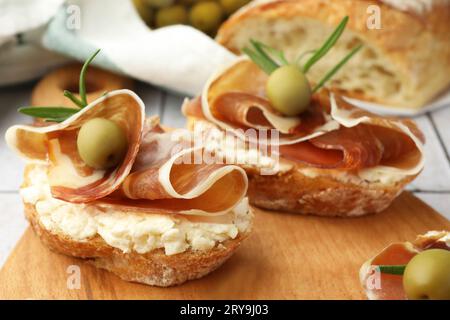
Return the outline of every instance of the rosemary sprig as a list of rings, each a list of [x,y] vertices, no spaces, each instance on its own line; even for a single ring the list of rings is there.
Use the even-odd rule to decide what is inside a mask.
[[[269,74],[269,75],[279,67],[276,63],[272,60],[267,59],[263,56],[258,51],[253,48],[245,47],[242,51],[249,56],[251,60],[261,68],[265,73]]]
[[[84,108],[85,107],[84,103],[80,100],[71,92],[67,90],[64,90],[64,96],[68,98],[76,105],[80,108]]]
[[[67,118],[71,116],[79,111],[78,109],[63,107],[26,107],[22,107],[17,110],[21,113],[29,116],[47,119],[58,119]]]
[[[312,92],[314,93],[316,92],[329,80],[340,70],[342,66],[346,64],[363,46],[362,44],[352,49],[350,53],[345,56],[340,62],[325,75],[313,89]]]
[[[86,86],[85,82],[87,70],[90,64],[100,51],[99,48],[84,64],[82,68],[80,73],[79,84],[79,92],[80,98],[78,98],[71,92],[65,89],[63,95],[69,99],[78,107],[77,109],[58,106],[53,106],[23,107],[19,108],[17,112],[30,116],[43,119],[47,122],[61,122],[65,120],[71,116],[76,113],[82,108],[86,107],[88,103],[86,95]]]
[[[283,65],[288,65],[289,63],[285,56],[283,52],[251,38],[250,41],[251,47],[247,47],[243,48],[243,52],[247,54],[263,71],[270,75],[276,69]]]
[[[245,47],[242,51],[250,57],[265,73],[270,74],[281,66],[275,62],[264,50],[260,44],[261,43],[252,39],[250,41],[251,47]]]
[[[396,275],[403,275],[406,267],[406,265],[379,265],[378,267],[381,273]]]
[[[307,73],[312,66],[324,56],[328,53],[329,50],[333,47],[340,37],[345,29],[346,26],[349,19],[347,15],[340,23],[333,33],[330,36],[325,42],[320,49],[316,51],[316,52],[305,64],[303,68],[303,73]]]
[[[271,73],[281,66],[290,64],[283,52],[253,39],[250,39],[250,46],[243,49],[243,52],[249,56],[252,61],[256,64],[266,73],[270,75]],[[303,67],[299,66],[300,69],[306,74],[313,65],[326,55],[339,39],[343,33],[349,20],[349,16],[345,16],[333,32],[319,49],[307,51],[299,55],[293,64],[298,65],[300,64],[302,59],[307,55],[311,55]],[[324,76],[312,90],[312,94],[316,92],[321,88],[364,46],[360,45],[351,50],[346,56],[331,69]]]
[[[274,58],[279,61],[274,61],[279,65],[288,65],[289,63],[284,54],[285,53],[280,50],[278,50],[267,45],[263,43],[252,39],[251,42],[253,42],[254,46],[258,48],[258,50],[262,52],[262,53],[270,58]]]
[[[94,59],[100,51],[100,49],[98,49],[84,64],[81,70],[79,82],[79,93],[81,100],[85,107],[87,105],[86,88],[85,80],[87,69],[89,65]]]

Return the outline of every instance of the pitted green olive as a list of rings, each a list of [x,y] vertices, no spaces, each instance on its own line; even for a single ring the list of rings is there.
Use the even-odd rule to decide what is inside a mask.
[[[442,249],[430,249],[422,252],[413,257],[407,265],[403,275],[403,286],[408,299],[429,299],[450,300],[450,251]]]
[[[185,7],[181,5],[175,5],[170,7],[160,9],[156,15],[156,27],[162,27],[170,25],[179,24],[186,24],[188,20],[188,15],[187,11]]]
[[[80,157],[88,166],[98,169],[104,169],[113,167],[117,165],[122,161],[126,154],[128,145],[126,136],[121,127],[114,122],[110,120],[102,118],[93,118],[82,125],[79,131],[77,139],[77,146]]]
[[[176,1],[174,0],[143,0],[147,5],[156,8],[162,8],[167,7],[171,5]]]
[[[298,115],[306,110],[310,104],[311,96],[312,95],[310,85],[306,77],[298,67],[294,65],[286,65],[288,66],[283,66],[277,69],[270,75],[266,84],[266,94],[274,108],[285,115],[290,116],[294,116]]]
[[[227,14],[231,14],[236,11],[240,8],[246,4],[250,2],[250,0],[220,0],[220,3],[224,9],[225,13]]]
[[[189,20],[191,25],[196,28],[204,32],[209,33],[214,33],[218,28],[222,20],[223,14],[222,8],[217,2],[210,1],[196,3],[192,8],[189,15]]]

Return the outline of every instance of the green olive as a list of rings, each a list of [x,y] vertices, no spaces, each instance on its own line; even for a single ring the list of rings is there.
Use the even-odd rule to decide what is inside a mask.
[[[408,299],[422,299],[445,300],[450,300],[450,251],[442,249],[430,249],[421,252],[412,258],[406,267],[403,276],[403,286]]]
[[[188,20],[188,15],[187,11],[185,7],[181,5],[175,5],[170,7],[164,8],[159,10],[156,15],[156,27],[162,27],[170,25],[181,24],[186,24]]]
[[[191,25],[196,28],[204,32],[209,33],[214,33],[218,28],[222,20],[223,15],[223,11],[221,7],[218,3],[210,1],[196,3],[192,8],[189,15],[189,20]]]
[[[288,66],[283,66],[277,69],[270,75],[266,84],[266,93],[273,107],[280,112],[288,116],[295,116],[305,111],[309,106],[311,98],[311,89],[308,80],[301,70],[296,65],[286,65]]]
[[[77,139],[77,146],[80,157],[88,166],[98,169],[104,169],[116,166],[122,161],[126,154],[127,150],[127,138],[121,127],[114,122],[110,120],[102,118],[93,118],[84,123],[80,128]]]
[[[228,15],[233,13],[246,4],[250,2],[250,0],[220,0],[220,3],[224,9],[225,13],[228,14]]]
[[[147,5],[146,6],[145,0],[133,0],[135,7],[143,21],[148,25],[149,25],[152,23],[153,17],[153,12],[151,8]]]
[[[148,6],[156,8],[163,8],[167,7],[171,5],[176,1],[172,0],[143,0]]]

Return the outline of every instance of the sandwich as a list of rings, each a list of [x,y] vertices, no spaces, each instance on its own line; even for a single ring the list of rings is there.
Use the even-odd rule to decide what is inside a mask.
[[[218,32],[216,40],[231,51],[239,54],[252,38],[285,52],[288,59],[293,59],[303,52],[316,49],[339,22],[343,14],[348,14],[350,18],[347,30],[340,41],[328,56],[321,60],[310,72],[310,80],[315,82],[340,59],[344,56],[348,49],[358,44],[364,44],[364,50],[330,81],[329,88],[335,92],[350,98],[381,104],[389,107],[416,110],[422,107],[450,88],[450,49],[448,37],[450,30],[450,0],[412,1],[372,0],[296,0],[294,1],[256,1],[236,13],[223,24]]]
[[[450,300],[450,231],[444,230],[440,231],[431,231],[419,236],[412,242],[400,242],[391,244],[362,265],[360,272],[360,281],[369,300],[394,300],[417,299]]]
[[[231,256],[251,231],[252,215],[246,197],[248,180],[243,169],[233,165],[209,164],[190,161],[196,151],[203,150],[201,146],[193,146],[185,134],[163,128],[156,117],[146,118],[144,104],[136,94],[129,90],[113,90],[88,104],[86,100],[83,69],[80,84],[80,96],[68,94],[79,108],[51,107],[26,107],[19,110],[24,113],[41,119],[33,125],[14,125],[6,131],[7,145],[27,161],[23,183],[20,189],[26,216],[38,237],[53,251],[87,260],[100,268],[108,270],[125,280],[163,287],[175,285],[204,276],[217,268]]]
[[[382,211],[396,198],[406,185],[420,173],[424,164],[423,152],[424,136],[413,121],[379,116],[356,108],[337,95],[323,87],[326,82],[345,68],[344,64],[354,56],[363,53],[363,47],[356,46],[315,84],[309,80],[309,68],[319,61],[333,46],[342,34],[349,19],[345,17],[327,40],[303,65],[296,60],[289,60],[284,53],[254,39],[244,50],[249,58],[243,57],[216,73],[206,84],[200,97],[185,101],[182,109],[188,120],[188,127],[193,130],[212,127],[225,133],[231,133],[245,143],[245,148],[229,147],[227,143],[217,144],[224,154],[238,153],[238,163],[246,170],[249,178],[249,199],[251,204],[266,209],[324,216],[357,216]],[[263,136],[247,135],[247,130],[270,131]],[[267,145],[269,150],[260,148],[262,144]]]

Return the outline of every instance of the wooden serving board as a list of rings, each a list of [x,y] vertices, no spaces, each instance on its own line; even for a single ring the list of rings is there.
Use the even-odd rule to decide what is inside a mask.
[[[256,210],[255,228],[252,235],[229,261],[219,269],[206,277],[171,288],[157,288],[123,281],[112,274],[95,268],[84,261],[53,253],[43,246],[31,229],[27,230],[0,272],[0,298],[5,299],[206,299],[364,299],[365,295],[360,286],[358,275],[361,264],[389,244],[398,241],[413,240],[416,236],[429,230],[450,229],[450,222],[411,194],[405,192],[384,212],[366,217],[346,219],[338,218],[324,218]],[[71,265],[79,265],[81,273],[81,289],[67,289],[67,282]]]

